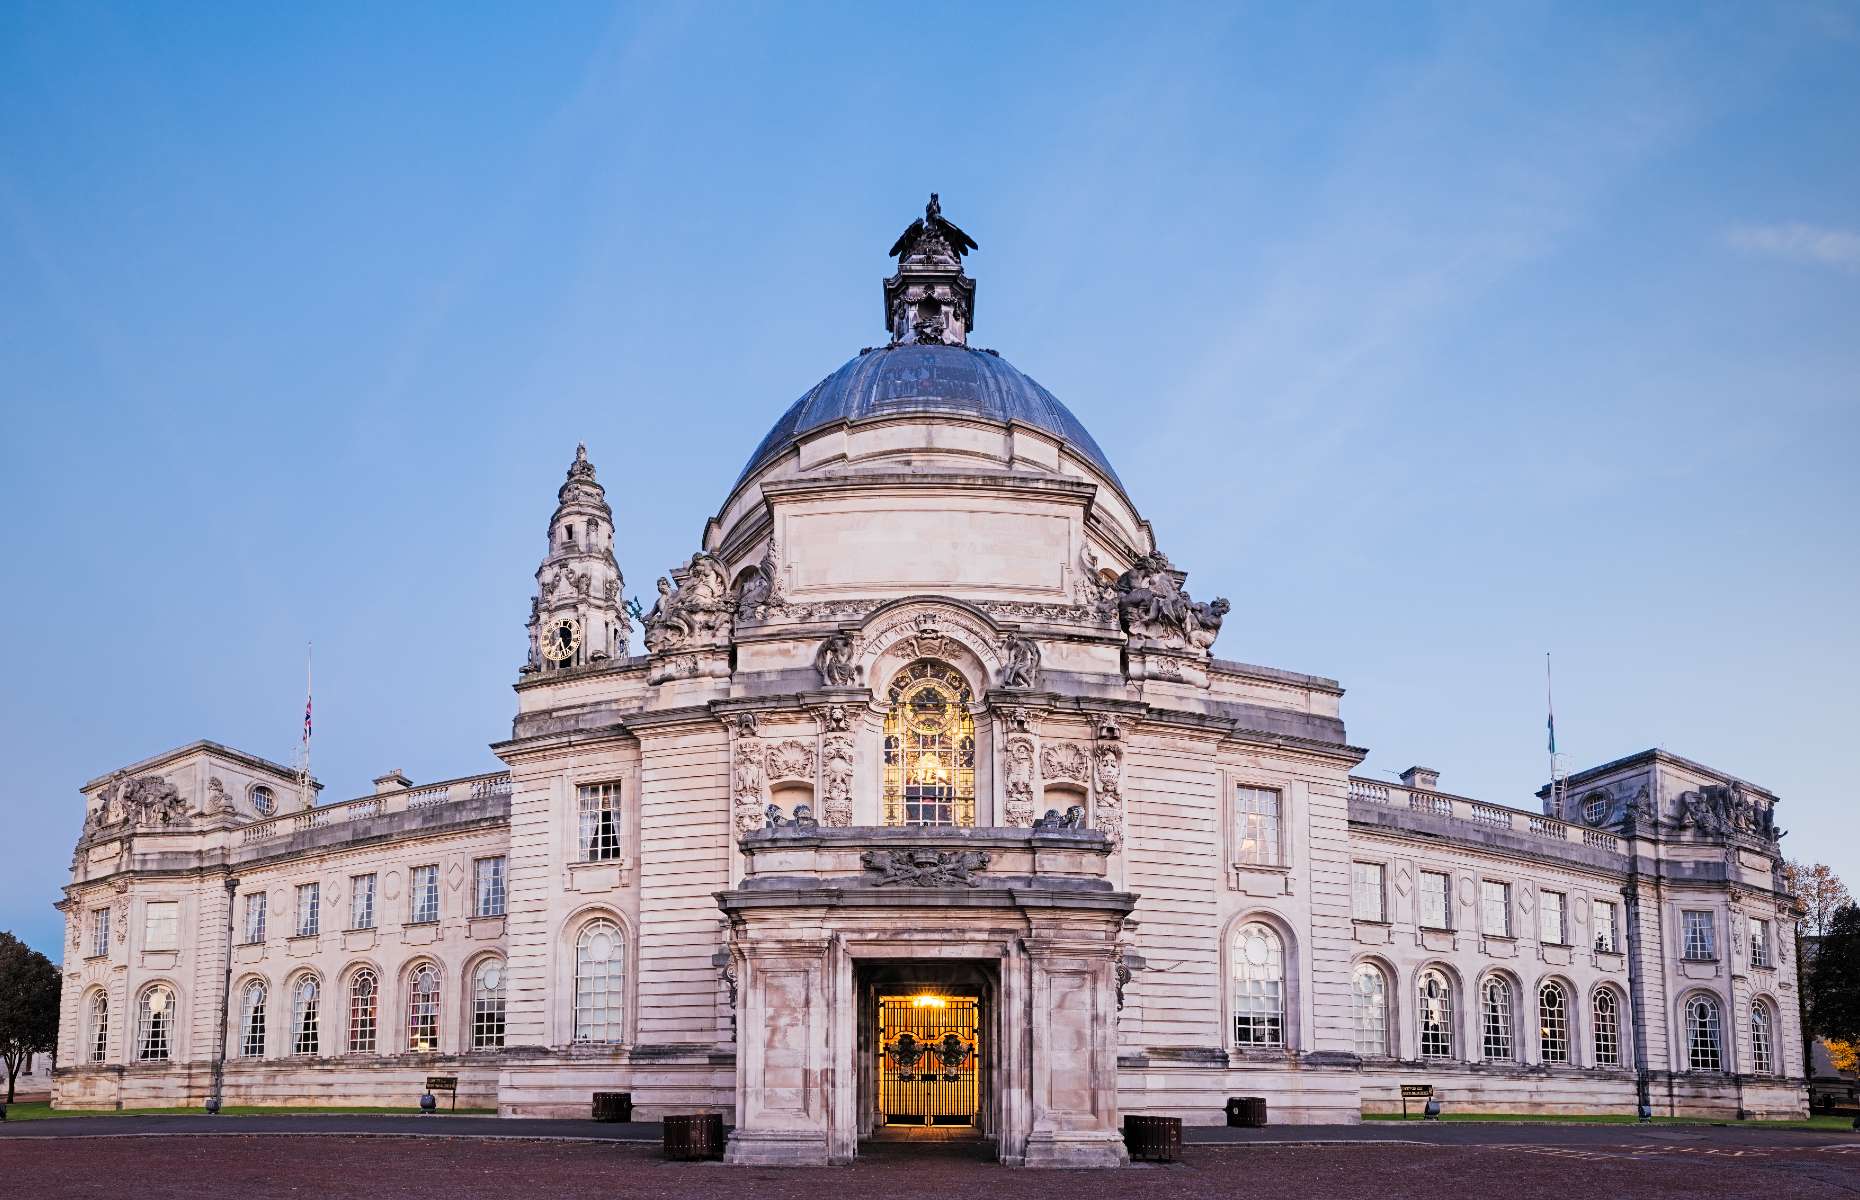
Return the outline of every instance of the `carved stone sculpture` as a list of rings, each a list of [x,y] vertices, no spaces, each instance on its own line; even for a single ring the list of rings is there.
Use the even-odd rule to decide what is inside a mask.
[[[749,833],[763,826],[765,814],[763,793],[765,778],[762,744],[752,739],[739,738],[736,743],[736,758],[733,774],[733,792],[736,823],[739,833]]]
[[[899,885],[917,887],[980,887],[983,881],[976,877],[990,862],[990,855],[984,851],[955,851],[928,849],[907,849],[903,850],[869,850],[862,854],[861,861],[866,871],[877,876],[871,882],[876,887]]]
[[[1106,744],[1099,747],[1096,755],[1097,777],[1097,826],[1114,847],[1120,843],[1123,829],[1123,812],[1121,788],[1122,752],[1115,744]]]
[[[792,818],[785,818],[780,807],[772,803],[765,808],[765,828],[769,830],[809,830],[818,828],[819,822],[812,814],[811,806],[804,803],[795,805]]]
[[[837,633],[825,639],[817,652],[815,664],[823,686],[830,687],[858,687],[860,671],[854,659],[855,649],[852,637],[844,633]]]
[[[823,740],[821,770],[821,794],[823,798],[825,823],[829,827],[847,827],[853,823],[852,786],[854,771],[854,744],[851,736],[831,735]]]
[[[234,800],[226,792],[222,780],[215,775],[209,779],[205,811],[208,815],[235,812]]]
[[[1036,688],[1039,682],[1040,654],[1038,646],[1029,638],[1018,636],[1009,636],[1002,641],[1003,664],[1000,671],[999,686],[1006,688]]]
[[[1011,826],[1029,826],[1034,818],[1034,797],[1035,751],[1032,739],[1023,737],[1013,737],[1008,742],[1006,758],[1006,786],[1005,823]]]
[[[1081,805],[1073,805],[1068,807],[1063,815],[1056,809],[1048,809],[1044,815],[1034,822],[1033,829],[1038,831],[1079,830],[1085,829],[1085,808]]]
[[[1196,604],[1181,585],[1166,556],[1156,553],[1141,556],[1115,583],[1120,624],[1132,642],[1159,648],[1208,652],[1231,605],[1223,598],[1206,605]]]
[[[720,646],[728,642],[733,632],[735,603],[729,593],[722,566],[714,556],[700,552],[693,556],[680,574],[682,582],[676,587],[663,576],[658,582],[659,599],[646,619],[645,640],[648,651],[656,655],[689,649]]]

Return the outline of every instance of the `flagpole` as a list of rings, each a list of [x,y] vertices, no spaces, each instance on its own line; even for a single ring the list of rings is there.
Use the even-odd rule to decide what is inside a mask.
[[[311,711],[312,695],[312,662],[313,642],[306,642],[306,704],[299,756],[299,774],[298,779],[299,811],[306,810],[311,807],[310,785],[312,721]]]
[[[1561,800],[1558,791],[1552,672],[1550,652],[1546,652],[1546,695],[1550,790],[1552,809],[1550,815],[1558,819],[1563,819]]]

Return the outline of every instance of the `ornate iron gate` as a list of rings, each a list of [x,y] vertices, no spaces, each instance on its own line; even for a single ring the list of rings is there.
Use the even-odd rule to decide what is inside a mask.
[[[879,996],[878,1048],[879,1110],[890,1125],[974,1126],[979,1106],[980,1043],[977,998],[972,996]]]

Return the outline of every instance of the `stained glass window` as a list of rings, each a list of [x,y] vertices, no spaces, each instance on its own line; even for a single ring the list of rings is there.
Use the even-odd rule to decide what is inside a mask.
[[[930,660],[920,660],[903,669],[892,682],[884,731],[884,818],[886,825],[973,826],[975,819],[975,725],[969,710],[973,695],[965,678],[951,666]]]

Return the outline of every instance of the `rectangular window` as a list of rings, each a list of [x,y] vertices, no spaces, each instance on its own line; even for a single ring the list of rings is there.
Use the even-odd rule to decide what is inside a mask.
[[[1565,918],[1565,893],[1543,890],[1540,894],[1540,906],[1539,910],[1540,924],[1539,936],[1542,943],[1550,945],[1567,945]]]
[[[1592,903],[1592,917],[1595,941],[1594,950],[1609,953],[1619,953],[1618,909],[1613,902],[1597,900]]]
[[[1385,920],[1384,887],[1384,865],[1374,863],[1354,862],[1352,866],[1353,888],[1353,915],[1355,919],[1379,922]]]
[[[110,908],[104,907],[91,910],[91,956],[106,956],[109,952],[110,922]]]
[[[1274,789],[1241,786],[1236,790],[1235,827],[1237,842],[1237,862],[1257,866],[1283,866],[1282,837],[1282,794]]]
[[[424,865],[413,868],[411,875],[409,923],[434,923],[439,917],[438,869],[436,865]]]
[[[144,912],[145,919],[142,946],[144,950],[175,950],[178,946],[178,901],[151,901],[145,905]]]
[[[350,876],[351,913],[349,925],[351,929],[360,930],[375,928],[375,909],[376,873]]]
[[[1482,884],[1482,932],[1487,935],[1498,936],[1511,936],[1511,889],[1508,883],[1486,880]]]
[[[1450,877],[1443,873],[1423,871],[1420,876],[1421,924],[1425,928],[1450,929]]]
[[[621,814],[620,810],[621,796],[620,785],[616,783],[582,784],[578,790],[580,860],[589,862],[616,860],[622,857],[620,833]]]
[[[266,939],[266,893],[262,892],[247,893],[243,898],[244,906],[244,943],[249,944],[263,943]]]
[[[1711,960],[1716,958],[1715,933],[1712,913],[1705,911],[1688,910],[1682,912],[1683,932],[1683,957],[1690,960]]]
[[[505,880],[506,858],[499,856],[474,860],[475,915],[480,917],[501,916],[505,911]]]
[[[1752,967],[1765,968],[1772,966],[1770,951],[1770,922],[1763,919],[1752,919],[1750,926],[1751,935],[1750,958]]]
[[[314,936],[319,933],[320,921],[320,884],[313,882],[298,885],[296,889],[296,937]]]

